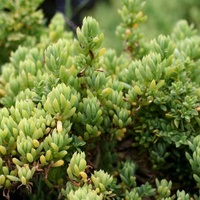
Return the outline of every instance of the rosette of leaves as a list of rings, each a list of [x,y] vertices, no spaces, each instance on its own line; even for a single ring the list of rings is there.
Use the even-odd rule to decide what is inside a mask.
[[[98,137],[101,133],[101,129],[100,126],[103,120],[102,114],[102,110],[98,101],[97,98],[93,97],[95,98],[84,98],[82,102],[79,105],[77,114],[75,114],[73,118],[75,130],[80,132],[81,135],[83,135],[84,140],[88,140],[92,138]],[[84,128],[81,130],[79,130],[81,125]]]
[[[72,157],[70,161],[69,165],[67,169],[67,173],[69,177],[70,181],[77,181],[79,185],[81,183],[78,181],[82,180],[84,182],[88,181],[87,180],[87,174],[85,172],[87,166],[85,165],[87,164],[85,158],[85,153],[83,152],[79,153],[75,152]]]
[[[76,200],[80,199],[91,200],[89,199],[98,200],[103,200],[103,195],[101,194],[97,194],[97,192],[96,191],[91,189],[91,187],[88,187],[86,186],[84,187],[77,189],[79,190],[73,191],[74,190],[70,191],[70,192],[67,196],[66,200],[69,199],[73,199],[75,200],[78,199]]]
[[[88,166],[85,159],[85,154],[84,152],[78,153],[77,152],[73,154],[67,169],[68,178],[69,176],[70,185],[68,184],[66,185],[66,189],[62,189],[62,192],[64,196],[71,197],[71,199],[73,194],[74,196],[72,197],[76,198],[80,195],[84,195],[83,191],[84,192],[87,188],[89,193],[90,194],[95,196],[93,197],[97,197],[101,199],[108,198],[113,196],[114,198],[115,194],[112,193],[112,190],[116,187],[116,183],[113,177],[107,173],[102,170],[96,171],[92,172],[94,173],[88,174],[86,173]]]
[[[48,94],[46,99],[43,98],[44,109],[49,113],[51,114],[59,120],[64,120],[68,119],[74,115],[78,102],[79,98],[79,94],[74,90],[68,86],[68,88],[63,82],[62,84],[58,84],[55,88],[53,88],[51,92]]]

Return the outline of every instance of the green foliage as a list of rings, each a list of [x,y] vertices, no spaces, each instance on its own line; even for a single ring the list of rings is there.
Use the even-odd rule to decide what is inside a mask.
[[[23,0],[17,1],[7,1],[1,2],[0,13],[0,24],[1,28],[0,39],[0,47],[2,50],[0,56],[2,59],[0,63],[8,61],[11,51],[16,50],[19,45],[23,45],[32,46],[38,41],[41,34],[44,30],[43,14],[40,10],[36,10],[42,1],[40,0],[34,1],[34,3]]]
[[[82,187],[75,191],[71,190],[67,196],[66,200],[67,199],[71,199],[75,200],[84,199],[88,200],[92,199],[97,200],[102,200],[103,198],[102,194],[98,195],[96,191],[91,189],[92,188],[86,187]]]
[[[0,12],[0,24],[1,28],[0,39],[0,46],[1,50],[0,57],[1,57],[0,64],[1,65],[9,61],[9,58],[12,52],[16,50],[19,46],[25,46],[30,48],[35,46],[42,41],[41,45],[45,46],[52,42],[56,42],[60,37],[70,37],[71,33],[67,33],[65,30],[65,22],[64,18],[61,14],[57,14],[52,20],[49,26],[49,29],[46,28],[45,23],[44,17],[42,11],[38,9],[39,5],[41,4],[43,0],[38,0],[31,2],[24,0],[14,0],[10,1],[1,1]]]
[[[135,0],[123,0],[122,3],[123,5],[121,10],[119,10],[119,13],[122,19],[122,20],[121,24],[117,27],[117,29],[116,33],[121,37],[125,44],[125,48],[124,46],[125,51],[129,52],[132,57],[132,58],[139,57],[141,53],[142,55],[144,54],[144,50],[140,41],[142,37],[141,31],[140,30],[138,26],[145,21],[147,17],[143,15],[142,9],[144,6],[144,2],[140,3],[142,2]]]
[[[53,19],[48,28],[41,27],[41,32],[34,36],[34,43],[26,45],[22,41],[16,51],[12,52],[8,62],[2,66],[2,71],[0,78],[0,187],[4,196],[8,199],[11,192],[16,193],[20,191],[27,199],[117,199],[129,200],[134,199],[198,199],[198,190],[200,186],[199,155],[200,107],[199,103],[200,93],[198,75],[200,71],[199,56],[200,37],[195,29],[184,20],[177,23],[170,36],[161,35],[151,41],[147,49],[141,33],[137,26],[146,19],[141,10],[144,4],[138,1],[124,1],[121,12],[122,22],[116,30],[125,42],[127,51],[118,56],[114,50],[107,50],[101,47],[104,37],[101,32],[97,21],[91,17],[86,17],[83,21],[83,26],[77,29],[77,37],[73,40],[70,33],[66,32],[64,28],[64,17],[58,13]],[[21,3],[26,1],[15,1]]]
[[[200,187],[200,183],[199,174],[200,176],[199,171],[200,173],[199,168],[199,135],[197,135],[192,141],[188,141],[190,149],[192,150],[192,155],[191,155],[187,152],[186,151],[186,156],[189,161],[193,171],[193,177],[197,183],[198,188]]]
[[[86,166],[85,153],[81,153],[77,154],[77,152],[75,152],[72,157],[70,161],[69,165],[67,169],[67,173],[70,179],[74,181],[78,181],[79,179],[83,179],[85,182],[87,178],[87,174],[84,172],[86,168]]]
[[[49,113],[53,115],[58,119],[67,119],[74,115],[74,114],[76,110],[76,104],[78,104],[78,94],[75,90],[74,92],[70,87],[68,87],[64,84],[59,84],[54,88],[53,88],[51,92],[47,95],[47,99],[43,98],[44,109]]]

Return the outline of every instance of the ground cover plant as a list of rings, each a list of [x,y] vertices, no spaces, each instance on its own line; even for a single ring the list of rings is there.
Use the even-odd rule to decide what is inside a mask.
[[[143,11],[145,4],[138,0],[122,0],[123,7],[119,11],[122,21],[116,29],[117,34],[122,40],[123,50],[119,56],[114,49],[109,49],[102,46],[104,36],[97,21],[91,17],[84,18],[82,27],[77,28],[76,37],[65,31],[65,24],[64,17],[58,13],[52,20],[49,27],[41,26],[41,31],[35,39],[24,43],[17,47],[16,51],[7,49],[7,41],[3,44],[8,52],[4,56],[10,54],[9,58],[3,58],[0,79],[0,186],[3,198],[12,199],[19,197],[23,199],[93,199],[102,200],[111,199],[134,200],[146,199],[165,200],[177,199],[182,200],[199,199],[200,179],[199,143],[200,121],[199,115],[200,109],[200,90],[199,86],[200,60],[200,37],[198,31],[184,20],[178,22],[169,36],[160,35],[149,42],[145,41],[145,34],[141,32],[140,25],[145,22],[147,18]],[[1,17],[19,8],[30,6],[25,0],[13,1],[16,5],[11,8],[8,2],[1,9]],[[37,8],[40,2],[35,1],[33,8]],[[11,34],[7,28],[5,23],[5,34]],[[11,40],[10,45],[16,43]]]

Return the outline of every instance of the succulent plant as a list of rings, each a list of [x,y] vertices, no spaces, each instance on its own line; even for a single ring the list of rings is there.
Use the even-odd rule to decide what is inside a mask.
[[[101,47],[104,37],[100,30],[98,22],[92,17],[84,18],[82,27],[77,29],[77,36],[74,40],[71,33],[64,30],[65,20],[61,14],[57,14],[52,20],[48,28],[42,26],[32,43],[20,42],[21,46],[12,52],[7,63],[2,59],[0,81],[0,188],[3,195],[9,200],[11,194],[19,192],[29,199],[103,199],[120,199],[124,200],[139,199],[198,199],[200,184],[199,157],[199,140],[200,124],[199,113],[200,109],[199,100],[200,96],[199,81],[199,47],[200,37],[196,30],[184,20],[178,22],[170,36],[161,35],[147,43],[142,36],[139,25],[147,19],[141,10],[144,4],[136,0],[122,0],[123,6],[119,12],[122,17],[122,22],[117,29],[117,33],[125,42],[125,51],[118,56],[115,50],[106,49]],[[40,1],[31,4],[21,0],[13,3],[26,6],[30,4],[32,10]],[[11,9],[10,14],[17,9],[6,3]],[[1,10],[5,7],[0,6]]]

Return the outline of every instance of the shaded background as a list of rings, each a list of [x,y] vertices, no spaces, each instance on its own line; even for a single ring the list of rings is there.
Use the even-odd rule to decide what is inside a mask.
[[[170,34],[174,26],[178,20],[185,19],[190,23],[192,23],[196,26],[194,27],[199,29],[200,25],[200,0],[181,0],[177,1],[171,0],[165,1],[167,0],[146,0],[146,4],[144,12],[148,17],[147,22],[143,24],[142,29],[146,38],[151,39],[161,34]],[[118,51],[121,49],[121,41],[115,34],[116,27],[120,22],[121,20],[117,10],[121,8],[121,0],[97,0],[95,4],[89,8],[81,10],[80,15],[80,19],[83,19],[84,17],[89,15],[94,17],[99,23],[102,31],[105,37],[103,45],[107,47],[114,48]],[[69,0],[66,3],[66,14],[68,18],[72,18],[73,12],[69,5]]]

